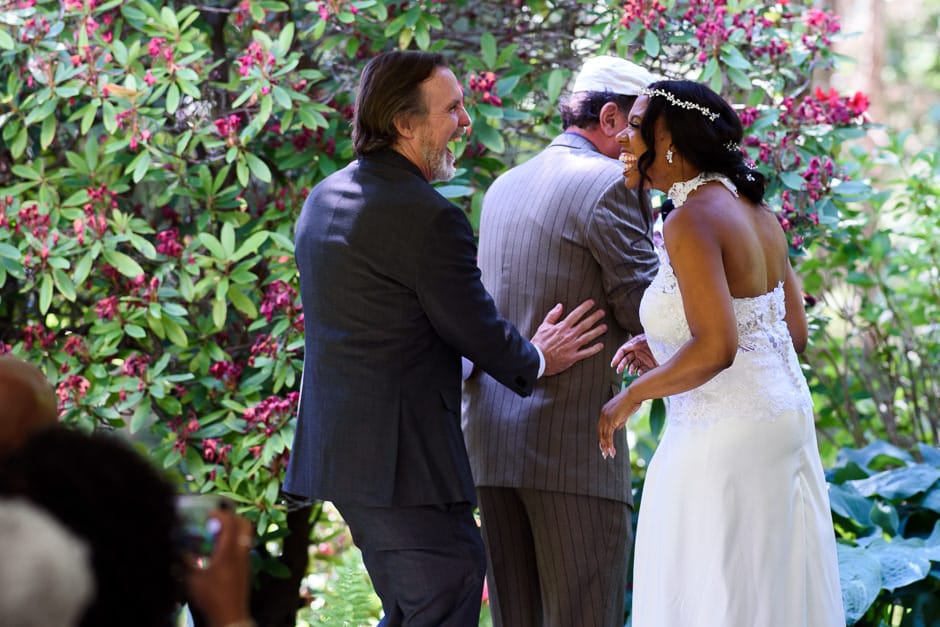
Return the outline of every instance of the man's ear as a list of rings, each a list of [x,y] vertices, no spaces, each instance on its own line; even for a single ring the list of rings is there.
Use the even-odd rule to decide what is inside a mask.
[[[404,113],[396,116],[393,122],[400,137],[404,139],[413,139],[416,133],[417,124],[416,115]]]
[[[599,124],[601,129],[606,136],[611,137],[615,136],[624,129],[625,117],[620,110],[619,106],[615,102],[609,101],[602,106],[599,116]]]

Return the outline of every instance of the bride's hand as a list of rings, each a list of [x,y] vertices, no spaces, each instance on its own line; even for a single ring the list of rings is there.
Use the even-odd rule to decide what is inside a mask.
[[[644,333],[634,336],[619,348],[612,359],[611,366],[615,368],[618,374],[622,374],[626,370],[629,375],[640,375],[659,365],[649,348],[645,335]]]
[[[624,426],[627,420],[640,407],[641,402],[634,401],[629,393],[631,389],[628,387],[605,404],[602,409],[598,425],[599,445],[604,458],[615,457],[616,451],[613,441],[613,433]]]

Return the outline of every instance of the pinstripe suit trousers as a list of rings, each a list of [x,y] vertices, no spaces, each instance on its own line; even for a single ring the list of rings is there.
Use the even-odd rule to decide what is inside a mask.
[[[530,489],[480,487],[478,491],[488,563],[487,577],[492,618],[495,627],[537,626],[556,627],[621,627],[624,621],[624,602],[629,554],[632,543],[631,508],[625,503],[607,499]]]

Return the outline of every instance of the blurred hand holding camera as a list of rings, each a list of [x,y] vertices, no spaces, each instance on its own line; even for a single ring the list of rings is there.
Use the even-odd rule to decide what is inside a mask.
[[[187,556],[186,588],[190,604],[200,611],[212,627],[247,627],[254,624],[250,616],[249,606],[250,590],[250,552],[254,538],[251,522],[229,510],[219,509],[211,512],[211,517],[220,523],[220,529],[209,560],[201,562],[196,556]]]

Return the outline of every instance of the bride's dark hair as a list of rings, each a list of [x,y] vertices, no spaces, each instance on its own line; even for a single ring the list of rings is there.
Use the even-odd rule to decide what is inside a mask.
[[[740,147],[743,136],[743,126],[737,114],[723,98],[705,85],[687,80],[667,80],[652,83],[647,88],[649,101],[640,126],[640,133],[648,149],[638,160],[637,168],[641,176],[640,187],[649,179],[646,173],[655,158],[655,126],[660,116],[672,139],[672,144],[681,156],[703,172],[713,172],[725,175],[734,183],[739,192],[756,204],[763,202],[766,178],[758,171],[749,167],[744,160],[745,156]]]

